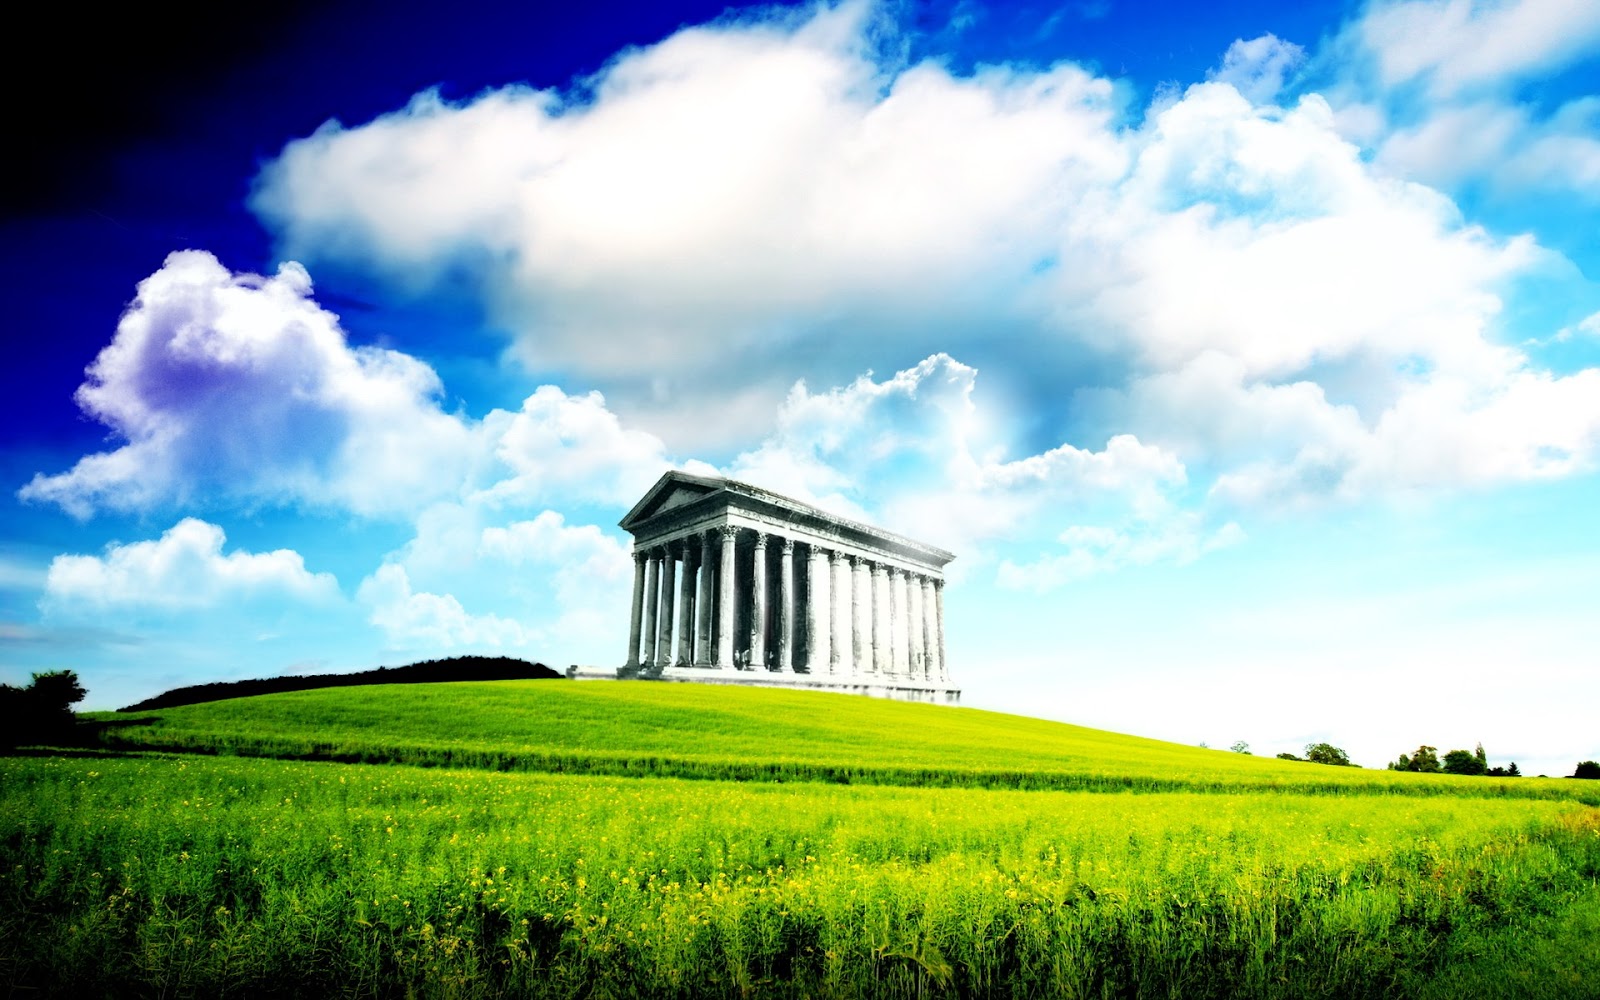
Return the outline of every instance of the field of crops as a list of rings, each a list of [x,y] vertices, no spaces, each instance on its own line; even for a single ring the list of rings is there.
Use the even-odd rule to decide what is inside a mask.
[[[743,692],[708,717],[643,696],[680,687],[546,683],[514,726],[518,686],[488,685],[449,692],[443,707],[407,691],[387,718],[384,690],[332,692],[333,704],[284,695],[163,712],[163,724],[118,731],[205,733],[287,739],[409,747],[479,744],[512,756],[540,750],[713,762],[741,747],[757,761],[793,761],[782,782],[526,773],[181,754],[0,758],[0,980],[12,995],[224,996],[849,997],[1600,997],[1600,810],[1571,799],[1582,783],[1527,780],[1524,795],[1483,792],[1498,783],[1354,771],[1328,782],[1280,777],[1318,766],[1261,761],[987,713],[778,692]],[[1011,774],[1039,760],[1059,774],[1127,775],[1122,791],[1063,790],[798,780],[807,763],[844,761],[888,777],[939,776],[898,754],[952,745],[947,773]],[[452,705],[488,708],[423,740],[419,712],[443,719]],[[1205,790],[1163,791],[1154,780],[1165,766],[1198,778]],[[829,743],[830,728],[851,729],[846,749]],[[349,715],[318,720],[342,696]]]

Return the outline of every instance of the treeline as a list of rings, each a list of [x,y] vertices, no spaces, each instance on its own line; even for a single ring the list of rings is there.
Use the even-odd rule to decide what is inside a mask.
[[[399,683],[423,683],[563,678],[562,674],[543,664],[507,657],[458,656],[443,659],[429,660],[392,668],[384,666],[354,673],[305,675],[211,683],[176,688],[119,710],[124,712],[147,711],[256,695],[338,687]]]
[[[11,747],[39,744],[61,745],[75,742],[76,716],[71,706],[85,698],[86,691],[72,670],[32,673],[30,684],[21,688],[8,684],[0,684],[0,746]]]
[[[1425,745],[1419,746],[1413,755],[1400,754],[1398,758],[1387,765],[1389,770],[1425,773],[1442,773],[1467,776],[1520,777],[1521,773],[1515,761],[1506,766],[1489,766],[1483,746],[1479,743],[1474,751],[1456,749],[1448,751],[1441,759],[1436,747]]]

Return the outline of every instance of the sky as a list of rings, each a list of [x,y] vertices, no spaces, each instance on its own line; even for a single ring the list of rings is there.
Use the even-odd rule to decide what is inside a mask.
[[[271,15],[121,13],[91,40],[63,12],[26,44],[52,71],[26,79],[9,59],[18,145],[0,175],[7,365],[0,367],[0,683],[56,668],[78,671],[92,708],[115,708],[185,683],[375,667],[466,653],[615,666],[624,660],[633,562],[618,520],[667,468],[730,475],[948,549],[947,656],[966,705],[1265,755],[1330,741],[1370,768],[1426,743],[1557,776],[1600,754],[1600,240],[1600,6],[1567,0],[1153,3],[491,4],[401,3],[284,4]]]

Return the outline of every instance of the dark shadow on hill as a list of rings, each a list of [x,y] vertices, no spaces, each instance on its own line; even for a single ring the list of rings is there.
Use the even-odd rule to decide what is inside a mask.
[[[378,684],[547,679],[562,679],[563,675],[543,664],[507,657],[461,656],[425,661],[395,668],[385,667],[352,673],[305,675],[211,683],[177,688],[118,710],[123,712],[148,711],[256,695],[328,688]]]

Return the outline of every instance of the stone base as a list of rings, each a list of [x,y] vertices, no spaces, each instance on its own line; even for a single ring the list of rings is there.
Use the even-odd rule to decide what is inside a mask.
[[[947,683],[877,675],[853,676],[711,668],[675,667],[615,668],[573,665],[566,671],[569,678],[580,680],[626,680],[630,679],[779,688],[795,690],[819,690],[906,701],[952,705],[959,704],[960,688]]]

